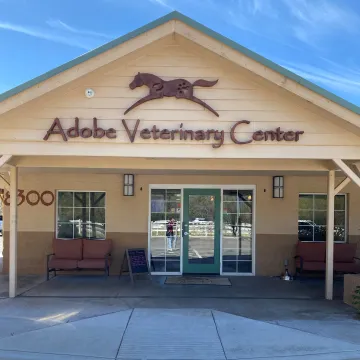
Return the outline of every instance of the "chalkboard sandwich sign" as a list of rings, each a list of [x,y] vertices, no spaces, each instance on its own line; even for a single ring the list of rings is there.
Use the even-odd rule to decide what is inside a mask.
[[[126,249],[124,255],[123,261],[121,267],[119,277],[125,271],[124,267],[127,265],[128,270],[132,283],[134,282],[134,275],[139,274],[146,274],[150,275],[149,267],[147,257],[147,250],[144,248],[134,248],[130,249]]]

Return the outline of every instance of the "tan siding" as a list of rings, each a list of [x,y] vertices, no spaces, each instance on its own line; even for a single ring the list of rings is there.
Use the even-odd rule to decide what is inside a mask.
[[[186,121],[190,122],[199,121],[206,121],[210,124],[220,124],[225,121],[234,123],[240,119],[246,119],[253,122],[261,121],[262,122],[287,122],[291,123],[296,121],[307,122],[311,124],[320,122],[323,131],[327,131],[326,128],[327,121],[322,118],[317,118],[313,115],[309,114],[305,118],[300,112],[276,111],[268,111],[260,109],[252,111],[244,110],[240,112],[228,110],[224,111],[219,111],[219,118],[217,118],[211,113],[205,110],[200,107],[195,110],[189,110],[185,108],[180,111],[176,111],[165,109],[149,109],[145,110],[140,107],[133,110],[125,117],[121,111],[117,109],[96,110],[85,108],[78,108],[78,109],[63,107],[52,108],[44,106],[33,112],[22,113],[2,118],[0,125],[4,128],[11,128],[11,124],[18,121],[23,122],[23,128],[32,128],[36,123],[38,119],[47,119],[49,127],[56,116],[62,119],[74,119],[77,115],[80,119],[91,120],[94,116],[100,119],[138,119],[150,121]],[[333,129],[343,129],[343,127],[329,123],[333,125]]]
[[[127,88],[129,83],[132,81],[136,73],[131,74],[127,74],[123,76],[106,76],[103,74],[98,77],[97,83],[99,83],[103,86],[110,86]],[[216,86],[217,89],[246,90],[250,90],[255,89],[255,84],[251,85],[251,83],[247,82],[245,83],[236,81],[231,77],[221,77],[221,80]],[[161,73],[156,74],[164,80],[171,80],[175,78],[179,78],[179,75],[175,74],[174,76],[166,76]],[[186,79],[191,82],[193,82],[199,79],[199,76],[186,76]],[[93,82],[91,81],[83,81],[84,86],[92,86]],[[206,80],[215,80],[214,76],[210,76],[208,77],[202,77]],[[146,72],[150,72],[149,68]]]
[[[240,145],[236,148],[229,146],[223,146],[219,149],[214,149],[210,146],[197,147],[198,151],[194,152],[194,146],[190,144],[184,145],[180,145],[172,144],[168,147],[160,146],[150,146],[146,144],[132,144],[131,151],[128,144],[123,144],[119,143],[115,146],[108,142],[99,143],[85,142],[80,143],[54,142],[30,142],[8,141],[6,142],[0,142],[0,153],[16,155],[34,155],[38,156],[43,154],[55,156],[63,155],[64,156],[88,156],[95,157],[99,156],[110,157],[130,157],[165,158],[183,159],[184,158],[202,158],[209,159],[213,158],[244,159],[297,159],[299,156],[303,159],[327,159],[332,158],[359,159],[360,146],[283,146],[275,145],[271,146],[251,145],[251,152],[249,146]]]
[[[226,77],[231,78],[232,74],[226,73],[225,69],[200,66],[199,67],[188,65],[190,66],[153,66],[150,68],[152,73],[157,75],[161,77],[172,77],[181,78],[185,77],[194,78],[209,78]],[[149,72],[149,67],[145,65],[143,66],[128,66],[115,69],[104,73],[105,76],[129,76],[129,74],[137,74],[138,71],[144,73]]]
[[[283,129],[300,129],[308,134],[333,134],[336,130],[340,134],[348,135],[348,132],[344,129],[340,129],[330,123],[325,125],[324,122],[313,123],[302,121],[283,121],[279,120],[273,121],[256,121],[241,127],[243,133],[251,133],[258,130],[268,131],[273,130],[280,126]],[[155,120],[141,119],[140,128],[150,128],[155,125],[159,128],[163,129],[167,127],[169,129],[179,127],[181,123],[186,124],[186,129],[190,129],[194,130],[211,128],[228,131],[234,125],[234,121],[225,120],[223,119],[215,124],[212,124],[205,120],[189,121],[185,119],[186,115],[182,115],[183,119],[174,119],[170,120],[166,119]],[[42,130],[44,134],[48,130],[54,119],[49,118],[45,119],[26,119],[34,123],[31,130]],[[120,117],[116,119],[98,119],[98,126],[107,129],[112,127],[121,130],[122,125]],[[11,131],[15,128],[17,131],[24,130],[24,119],[20,118],[9,121],[4,131]],[[74,118],[61,118],[61,123],[64,130],[74,126]],[[80,119],[80,127],[92,126],[92,118]],[[127,122],[132,128],[136,120],[127,118]],[[350,133],[350,137],[354,135]]]
[[[316,134],[307,134],[305,137],[303,134],[298,142],[291,141],[283,141],[279,142],[273,141],[255,141],[245,146],[251,148],[251,147],[274,146],[274,144],[278,147],[303,147],[304,145],[315,146],[322,146],[326,145],[333,146],[344,146],[344,141],[341,137],[331,134],[324,134],[320,137]],[[197,146],[210,146],[214,143],[219,143],[211,139],[209,140],[191,140],[188,134],[189,140],[180,140],[178,137],[173,140],[153,139],[142,139],[139,135],[140,130],[144,127],[140,127],[135,140],[135,144],[163,146]],[[2,130],[0,133],[0,141],[8,141],[15,140],[25,142],[43,142],[43,138],[46,133],[36,130],[19,130],[15,133],[10,130]],[[125,130],[116,131],[117,137],[111,140],[111,143],[129,144],[130,140]],[[85,139],[81,137],[75,141],[78,143],[110,143],[109,139],[105,137],[98,139],[92,137]],[[358,139],[356,135],[346,134],[347,146],[358,146]],[[232,143],[229,132],[225,132],[225,141],[222,147],[240,148]],[[252,132],[246,131],[237,136],[238,140],[244,141],[251,140]],[[53,142],[58,142],[63,143],[64,141],[61,135],[52,135],[47,141],[48,143]],[[156,127],[159,129],[179,129],[179,125],[171,127],[166,125],[162,128]],[[84,126],[85,127],[92,127],[92,123],[90,122]],[[294,128],[283,128],[283,130],[297,130]],[[208,127],[208,129],[219,129],[215,127]],[[123,126],[118,123],[119,128]],[[134,131],[131,127],[130,131]],[[184,125],[184,130],[187,130]],[[198,128],[194,130],[200,130]],[[73,140],[71,138],[69,142]]]
[[[196,96],[204,100],[215,100],[224,98],[226,96],[227,100],[251,100],[255,99],[259,101],[262,100],[275,100],[276,96],[270,97],[272,96],[256,89],[230,89],[228,88],[224,89],[220,88],[219,82],[216,87],[210,88],[204,88],[196,87]],[[118,99],[123,98],[129,98],[136,100],[142,95],[148,93],[148,89],[145,87],[136,89],[136,95],[134,91],[129,91],[128,86],[120,87],[122,86],[102,86],[92,86],[96,93],[96,98],[100,99],[103,98],[114,98]],[[75,90],[82,95],[82,88]],[[131,81],[130,77],[128,81]]]
[[[249,111],[255,111],[260,109],[263,111],[276,111],[285,110],[285,107],[280,104],[276,101],[268,100],[238,100],[218,99],[207,102],[216,110],[219,111],[236,111],[240,110]],[[124,111],[138,99],[142,96],[131,98],[112,98],[74,99],[70,102],[65,101],[66,107],[77,109],[94,109],[94,112],[102,111],[104,109],[116,109]],[[184,99],[164,98],[150,101],[141,105],[141,108],[146,110],[151,109],[156,110],[160,109],[165,110],[180,111],[185,108],[189,111],[204,111],[200,105]],[[60,107],[54,107],[55,111]]]
[[[59,170],[54,168],[62,168],[62,171],[68,171],[73,172],[74,167],[78,171],[88,171],[93,172],[95,168],[99,172],[103,171],[107,172],[116,171],[120,169],[131,169],[136,172],[149,171],[160,171],[160,174],[164,174],[172,170],[180,170],[183,176],[192,173],[196,170],[199,175],[199,171],[210,171],[213,176],[216,170],[218,175],[229,175],[229,170],[233,176],[235,171],[245,171],[246,176],[251,176],[255,174],[264,174],[261,172],[276,171],[288,172],[291,171],[328,172],[328,162],[319,160],[298,160],[270,159],[266,160],[254,159],[194,159],[190,160],[186,159],[157,159],[153,159],[122,157],[88,157],[48,156],[30,157],[24,156],[22,157],[16,157],[16,163],[19,167],[34,168],[33,171],[42,171],[41,168],[51,168],[45,170],[54,171]]]

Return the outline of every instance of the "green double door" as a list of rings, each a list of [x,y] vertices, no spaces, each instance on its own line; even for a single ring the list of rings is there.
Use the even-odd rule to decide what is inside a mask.
[[[184,189],[183,196],[183,222],[182,226],[183,246],[183,273],[200,274],[220,274],[220,224],[221,202],[221,189]]]

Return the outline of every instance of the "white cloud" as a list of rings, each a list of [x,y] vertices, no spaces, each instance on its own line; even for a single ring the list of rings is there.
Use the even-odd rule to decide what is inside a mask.
[[[258,0],[253,0],[252,4],[253,12],[254,13],[258,12],[262,12],[264,8],[264,4],[266,4],[266,2],[262,1],[262,2]]]
[[[292,28],[294,36],[299,40],[310,45],[315,46],[314,38],[309,30],[301,26],[295,25]]]
[[[175,9],[171,6],[169,4],[167,0],[149,0],[153,3],[172,10]]]
[[[82,48],[88,50],[89,46],[76,38],[72,38],[68,36],[64,36],[51,33],[44,29],[29,26],[25,26],[7,22],[0,21],[0,29],[2,29],[20,33],[35,37],[52,41],[68,45]]]
[[[290,48],[297,49],[297,46],[287,39],[286,34],[283,30],[283,24],[285,23],[279,21],[280,14],[277,7],[274,6],[274,1],[270,0],[237,0],[236,3],[232,2],[227,5],[215,1],[209,0],[212,6],[212,11],[216,11],[218,17],[223,19],[227,23],[240,29],[251,33],[264,39],[264,41],[277,43]]]
[[[284,4],[288,7],[294,17],[301,21],[311,25],[319,25],[326,24],[336,26],[350,30],[356,30],[357,24],[358,16],[344,6],[338,7],[335,2],[331,2],[327,0],[283,0]]]
[[[260,15],[272,18],[276,18],[278,17],[278,13],[276,7],[274,7],[274,1],[270,0],[238,0],[238,5],[243,8],[241,9],[246,9],[250,14],[255,15],[257,14]]]
[[[351,33],[355,33],[359,32],[359,25],[360,17],[350,9],[346,8],[343,2],[339,7],[335,2],[331,2],[327,0],[284,0],[282,1],[292,18],[289,22],[292,26],[293,35],[299,40],[313,46],[323,37],[337,31],[342,30]]]
[[[327,70],[319,67],[305,64],[300,64],[288,62],[283,62],[282,66],[304,78],[314,82],[320,85],[335,90],[339,90],[351,94],[360,94],[360,73],[354,74],[354,71],[351,70],[347,71],[340,65],[333,63],[339,67],[339,71],[335,68]]]
[[[270,0],[237,0],[237,1],[228,3],[225,6],[225,3],[213,2],[213,5],[219,15],[224,12],[231,17],[230,22],[239,28],[258,34],[262,32],[259,25],[262,21],[277,18],[278,14],[275,7],[272,5],[275,3]]]
[[[350,77],[351,74],[360,77],[360,72],[359,63],[353,63],[353,61],[349,61],[349,59],[346,63],[348,64],[339,64],[327,58],[320,56],[319,58],[326,63],[339,74],[348,73]]]
[[[211,14],[216,14],[216,17],[242,30],[250,32],[274,42],[278,42],[286,46],[297,47],[298,43],[294,39],[317,48],[324,47],[324,41],[334,35],[345,33],[360,33],[360,16],[353,11],[345,1],[339,2],[328,0],[217,0],[203,0],[199,1],[189,0],[182,0],[181,4],[191,4],[195,10]],[[147,0],[152,2],[168,6],[180,3],[175,0]]]
[[[97,37],[101,37],[109,39],[111,39],[115,37],[106,34],[89,30],[78,29],[73,27],[58,19],[51,19],[46,22],[52,28],[64,31],[64,30],[75,34],[85,35]]]
[[[98,46],[103,42],[100,38],[113,38],[108,35],[87,30],[80,30],[72,27],[59,20],[50,20],[46,23],[50,26],[48,28],[23,25],[1,21],[0,19],[0,29],[21,33],[30,36],[55,42],[88,50],[90,50]]]

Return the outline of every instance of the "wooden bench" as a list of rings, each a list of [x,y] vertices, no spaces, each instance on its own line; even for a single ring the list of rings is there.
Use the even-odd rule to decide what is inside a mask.
[[[111,263],[111,254],[112,242],[110,239],[102,240],[76,239],[62,240],[64,239],[53,239],[53,249],[54,253],[47,255],[47,279],[48,281],[50,272],[54,272],[54,276],[56,276],[56,271],[87,270],[104,270],[105,275],[109,276],[109,271]]]
[[[301,242],[299,241],[296,246],[296,254],[295,258],[296,268],[296,273],[298,274],[304,271],[319,271],[324,272],[326,269],[326,242]],[[360,259],[355,256],[357,248],[357,244],[339,243],[334,243],[334,272],[349,273],[360,273]]]

